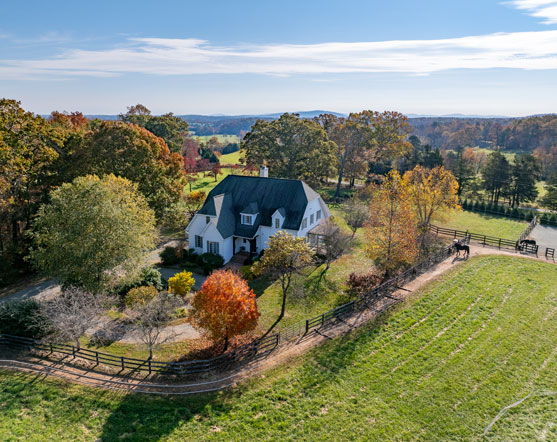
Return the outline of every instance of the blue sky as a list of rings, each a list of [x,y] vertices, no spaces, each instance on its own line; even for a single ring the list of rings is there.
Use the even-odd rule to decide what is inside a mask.
[[[304,1],[114,1],[0,1],[0,96],[19,99],[25,108],[41,114],[54,110],[112,114],[124,111],[127,105],[143,103],[155,113],[245,114],[318,109],[347,112],[365,109],[396,110],[406,113],[433,114],[450,113],[516,115],[557,112],[557,0],[482,0]]]

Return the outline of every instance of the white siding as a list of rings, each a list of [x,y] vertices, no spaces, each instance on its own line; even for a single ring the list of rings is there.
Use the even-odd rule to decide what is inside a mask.
[[[306,228],[302,228],[303,223],[300,229],[297,233],[297,236],[301,237],[305,237],[308,231],[312,229],[317,225],[321,223],[325,220],[327,215],[323,209],[321,201],[321,198],[316,198],[309,202],[307,206],[303,217],[307,219],[307,224]],[[316,213],[321,209],[321,219],[317,221],[316,218]],[[310,224],[311,214],[313,214],[313,224]]]

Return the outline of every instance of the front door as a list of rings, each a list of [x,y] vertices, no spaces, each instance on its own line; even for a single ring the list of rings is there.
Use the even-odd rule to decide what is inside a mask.
[[[257,242],[257,237],[252,238],[254,239],[249,240],[250,242],[250,255],[252,256],[256,254],[257,252],[257,245],[256,240]]]

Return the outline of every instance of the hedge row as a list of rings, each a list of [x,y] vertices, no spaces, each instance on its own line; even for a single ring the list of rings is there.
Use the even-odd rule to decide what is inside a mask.
[[[476,212],[494,214],[508,217],[520,220],[530,221],[534,216],[538,216],[538,222],[541,224],[553,226],[557,226],[557,213],[538,212],[532,209],[520,209],[516,207],[512,208],[504,204],[488,203],[481,201],[474,201],[464,199],[461,203],[463,209]]]

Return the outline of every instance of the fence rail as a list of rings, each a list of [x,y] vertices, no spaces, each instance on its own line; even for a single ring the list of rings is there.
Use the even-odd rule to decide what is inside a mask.
[[[407,282],[420,274],[425,270],[445,259],[453,253],[453,246],[443,247],[439,253],[424,260],[400,274],[353,300],[319,315],[281,329],[276,333],[256,340],[222,355],[210,359],[176,362],[169,362],[126,357],[65,344],[57,344],[43,341],[4,334],[0,334],[0,344],[10,347],[37,351],[50,354],[57,353],[86,361],[93,362],[97,365],[101,364],[118,368],[122,371],[157,373],[180,376],[201,374],[230,369],[266,356],[280,346],[332,326],[354,314],[372,308],[380,299],[389,299],[381,308],[386,308],[399,300],[389,296]]]
[[[463,239],[468,238],[473,241],[478,242],[483,245],[488,245],[500,248],[507,248],[516,250],[518,245],[518,241],[485,235],[464,231],[439,227],[434,225],[430,225],[430,231],[438,236],[441,235],[451,237],[455,239]]]

